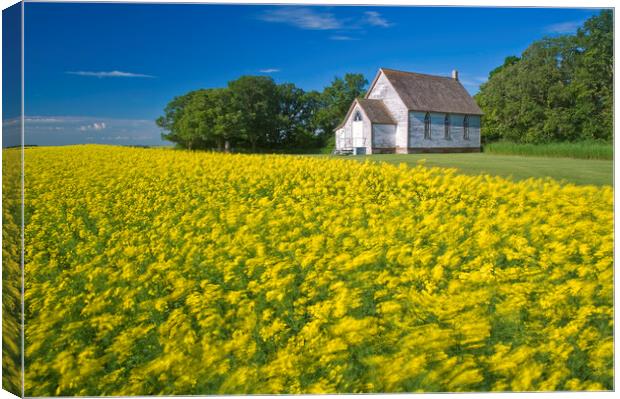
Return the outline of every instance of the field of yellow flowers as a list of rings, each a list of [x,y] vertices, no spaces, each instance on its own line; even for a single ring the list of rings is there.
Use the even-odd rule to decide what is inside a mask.
[[[259,393],[613,390],[613,196],[611,187],[561,185],[551,180],[528,180],[516,183],[501,178],[462,176],[448,170],[289,156],[211,154],[163,149],[141,149],[104,146],[77,146],[26,149],[26,285],[25,290],[26,396]]]

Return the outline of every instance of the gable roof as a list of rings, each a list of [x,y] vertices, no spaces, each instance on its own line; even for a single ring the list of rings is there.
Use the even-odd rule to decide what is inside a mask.
[[[356,104],[359,104],[365,114],[372,123],[381,124],[397,124],[382,100],[376,99],[357,98],[352,103],[342,122],[334,129],[337,130],[342,128],[350,116]]]
[[[389,111],[382,100],[378,99],[358,99],[357,101],[371,122],[379,124],[396,124],[396,122],[393,118]]]
[[[409,110],[480,115],[484,114],[474,100],[465,89],[459,81],[450,77],[446,77],[401,71],[385,68],[381,68],[371,87],[372,88],[382,72],[386,77]],[[366,93],[368,95],[371,90]]]

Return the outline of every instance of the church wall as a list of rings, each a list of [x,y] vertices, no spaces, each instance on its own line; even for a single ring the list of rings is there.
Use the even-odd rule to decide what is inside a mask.
[[[407,143],[408,110],[388,80],[383,73],[381,73],[371,91],[366,97],[370,99],[379,99],[383,100],[386,106],[397,123],[395,138],[396,152],[406,153]]]
[[[360,112],[363,122],[363,141],[362,146],[366,147],[368,154],[371,148],[371,122],[368,118],[359,104],[356,104],[343,126],[336,133],[336,149],[340,150],[347,149],[351,149],[356,144],[360,143],[353,143],[353,123],[356,112]]]
[[[388,148],[392,149],[396,147],[396,126],[388,124],[372,124],[372,148]]]
[[[464,139],[463,124],[464,114],[449,114],[450,122],[450,136],[446,139],[445,132],[445,113],[430,113],[431,119],[431,135],[430,139],[424,137],[424,121],[426,112],[412,111],[409,114],[409,148],[414,150],[427,148],[432,149],[457,148],[476,150],[480,148],[480,117],[475,115],[469,115],[469,139]]]

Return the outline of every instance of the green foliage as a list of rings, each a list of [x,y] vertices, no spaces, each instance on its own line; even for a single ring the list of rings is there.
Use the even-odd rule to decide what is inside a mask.
[[[260,144],[277,142],[278,118],[278,87],[270,77],[256,76],[243,76],[238,79],[229,83],[228,87],[231,97],[230,111],[238,115],[238,122],[235,127],[238,138],[247,143],[254,149]],[[228,111],[222,110],[223,114]]]
[[[291,83],[277,84],[270,77],[258,76],[243,76],[236,80],[229,82],[226,88],[196,90],[175,98],[164,108],[164,115],[155,121],[164,131],[162,137],[182,148],[193,149],[227,149],[227,144],[239,152],[287,152],[302,153],[324,147],[333,135],[333,130],[345,115],[351,103],[355,98],[363,95],[368,81],[360,74],[347,74],[342,78],[337,78],[322,92],[313,91],[307,92]]]
[[[608,141],[612,139],[613,71],[613,16],[611,10],[604,10],[598,15],[588,19],[575,35],[548,37],[533,43],[520,57],[511,56],[506,59],[503,65],[490,72],[488,81],[483,85],[475,98],[485,113],[482,134],[484,142],[494,141],[499,139],[523,143],[543,143],[563,141],[604,140]]]
[[[550,157],[578,158],[583,159],[596,159],[613,160],[613,146],[609,143],[597,141],[566,142],[537,144],[523,143],[517,143],[505,141],[501,141],[485,144],[483,147],[484,152],[499,154]]]
[[[355,98],[362,97],[365,93],[368,82],[362,74],[352,74],[348,73],[342,78],[335,77],[330,86],[326,87],[320,96],[320,106],[317,111],[314,120],[320,134],[325,138],[333,135],[333,130],[341,121],[346,114],[352,102]]]
[[[331,135],[327,140],[325,147],[321,150],[321,153],[326,154],[331,154],[334,150],[336,144],[335,135]]]

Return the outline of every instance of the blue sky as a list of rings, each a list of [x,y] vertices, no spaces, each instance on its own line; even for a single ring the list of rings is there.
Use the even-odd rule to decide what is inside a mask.
[[[335,77],[350,72],[360,72],[371,81],[379,66],[447,76],[455,68],[459,70],[462,84],[473,94],[486,79],[489,71],[501,64],[506,56],[519,54],[533,41],[548,35],[571,33],[589,17],[600,12],[595,9],[518,8],[304,6],[195,5],[181,4],[114,4],[26,3],[25,26],[25,90],[27,143],[45,145],[94,142],[116,144],[163,144],[154,121],[173,97],[194,89],[225,86],[227,82],[245,74],[270,75],[278,82],[291,82],[306,90],[320,90]]]

